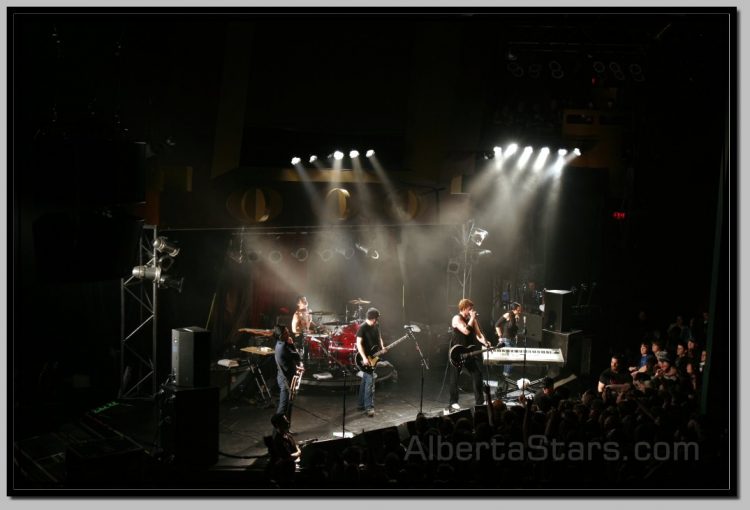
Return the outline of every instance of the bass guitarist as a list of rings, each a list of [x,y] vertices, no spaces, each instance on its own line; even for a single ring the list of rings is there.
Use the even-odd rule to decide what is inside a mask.
[[[478,315],[471,300],[463,298],[458,302],[458,313],[452,319],[452,336],[451,347],[458,345],[477,348],[490,346],[479,326]],[[476,405],[482,405],[484,401],[481,368],[481,360],[476,357],[470,357],[465,362],[463,366],[471,373]],[[462,368],[450,365],[448,369],[450,373],[449,385],[450,391],[450,400],[449,405],[452,412],[460,409],[458,402],[458,379]]]
[[[379,328],[379,310],[375,308],[369,308],[366,313],[366,319],[357,332],[356,343],[357,350],[362,359],[362,363],[366,368],[370,363],[367,355],[373,352],[373,347],[380,350],[384,349],[384,344]],[[374,404],[374,371],[364,370],[362,373],[362,379],[359,390],[359,404],[358,409],[366,412],[367,416],[372,417],[375,415]]]

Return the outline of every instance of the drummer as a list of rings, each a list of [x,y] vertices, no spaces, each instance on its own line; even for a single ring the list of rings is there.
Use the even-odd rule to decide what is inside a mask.
[[[291,327],[295,339],[295,343],[298,347],[303,349],[303,360],[307,361],[309,354],[305,341],[305,335],[309,335],[311,326],[313,326],[312,315],[308,307],[308,302],[306,296],[300,295],[297,299],[297,303],[295,312],[292,318]]]

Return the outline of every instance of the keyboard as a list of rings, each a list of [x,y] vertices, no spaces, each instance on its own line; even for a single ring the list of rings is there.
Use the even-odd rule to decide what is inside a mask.
[[[541,348],[506,347],[483,354],[482,358],[485,364],[523,364],[525,351],[527,364],[564,364],[564,359],[561,349]]]

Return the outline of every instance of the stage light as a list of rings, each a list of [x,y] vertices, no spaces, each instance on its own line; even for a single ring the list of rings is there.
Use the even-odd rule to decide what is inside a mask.
[[[477,256],[480,257],[482,257],[487,256],[492,254],[492,251],[487,249],[483,250],[481,250],[477,252]]]
[[[338,150],[333,153],[333,156],[335,160],[339,160],[343,159],[344,155],[344,153]]]
[[[375,153],[376,152],[372,149],[368,150],[367,149],[366,156],[367,158],[371,158]]]
[[[529,160],[533,151],[532,146],[526,146],[523,151],[519,159],[517,164],[517,168],[523,169]]]
[[[562,157],[565,157],[563,156],[567,155],[567,152],[569,152],[565,149],[559,149],[558,151],[558,155]]]
[[[474,227],[469,236],[469,240],[473,242],[478,246],[482,246],[481,245],[486,237],[487,237],[488,233],[487,231],[480,228]]]
[[[512,156],[517,150],[518,149],[518,145],[514,143],[513,143],[508,146],[508,147],[505,152],[505,156],[508,157]]]
[[[161,274],[161,268],[157,266],[144,265],[140,266],[135,266],[132,270],[132,275],[139,279],[143,279],[152,281],[156,281],[160,278]]]
[[[158,266],[147,266],[137,266],[132,269],[132,275],[137,278],[156,282],[159,288],[163,288],[165,287],[174,289],[179,293],[182,289],[184,277],[175,277],[164,275],[162,273],[162,268]]]
[[[447,273],[456,274],[458,273],[460,266],[460,265],[457,259],[450,259],[449,261],[446,269]]]
[[[581,154],[581,152],[579,148],[574,148],[573,150],[573,154],[576,156],[580,156]]]
[[[269,253],[268,258],[268,259],[271,263],[275,264],[279,263],[282,259],[282,255],[278,250],[274,250]]]
[[[316,155],[311,155],[309,159],[309,163],[313,163],[318,159]]]
[[[537,171],[542,169],[551,150],[547,147],[543,147],[537,157],[534,164],[533,169]]]
[[[351,150],[349,153],[349,157],[353,159],[358,157],[359,156],[359,152],[356,150]]]
[[[355,243],[355,247],[361,251],[367,256],[375,260],[379,259],[379,252],[376,250],[363,245],[359,243]]]
[[[174,262],[174,258],[171,257],[167,255],[164,255],[158,259],[157,264],[162,270],[163,271],[168,271],[171,267]]]
[[[303,248],[298,248],[296,251],[291,253],[292,257],[299,261],[299,262],[303,262],[306,261],[309,255],[308,251],[306,248],[302,247]]]
[[[333,255],[333,251],[330,249],[328,249],[327,248],[322,250],[318,251],[318,254],[323,262],[327,262],[331,259]]]
[[[300,158],[295,156],[291,159],[291,163],[292,165],[296,165],[300,163],[301,161],[301,159]]]
[[[245,254],[245,260],[246,260],[250,262],[257,262],[260,258],[260,252],[252,250]]]
[[[498,146],[494,146],[496,147],[493,147],[493,152],[495,157],[498,158],[502,156],[502,148]]]
[[[154,248],[159,252],[164,253],[171,257],[175,257],[179,254],[180,248],[174,244],[170,243],[166,238],[167,237],[159,236],[153,243]]]

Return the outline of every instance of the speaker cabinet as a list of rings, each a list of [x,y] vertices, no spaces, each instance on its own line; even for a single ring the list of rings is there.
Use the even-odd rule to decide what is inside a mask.
[[[219,421],[219,391],[218,387],[186,388],[171,387],[167,391],[161,406],[161,445],[164,450],[172,455],[175,463],[199,466],[209,466],[215,464],[218,459],[219,437],[218,425]]]
[[[561,332],[571,330],[572,312],[572,291],[566,290],[545,290],[544,301],[545,311],[544,309],[543,324],[544,329]]]
[[[543,332],[542,347],[549,348],[560,348],[562,352],[564,360],[564,366],[574,373],[579,376],[590,374],[591,356],[591,337],[584,337],[582,330],[576,330],[569,332],[558,332],[545,329]]]
[[[534,313],[528,313],[524,312],[523,316],[526,322],[526,329],[527,339],[535,341],[538,343],[542,341],[543,318],[541,315]],[[529,347],[533,344],[529,343]]]
[[[175,384],[180,387],[204,387],[210,385],[210,368],[211,332],[200,327],[194,326],[172,330],[172,349],[171,358]]]

